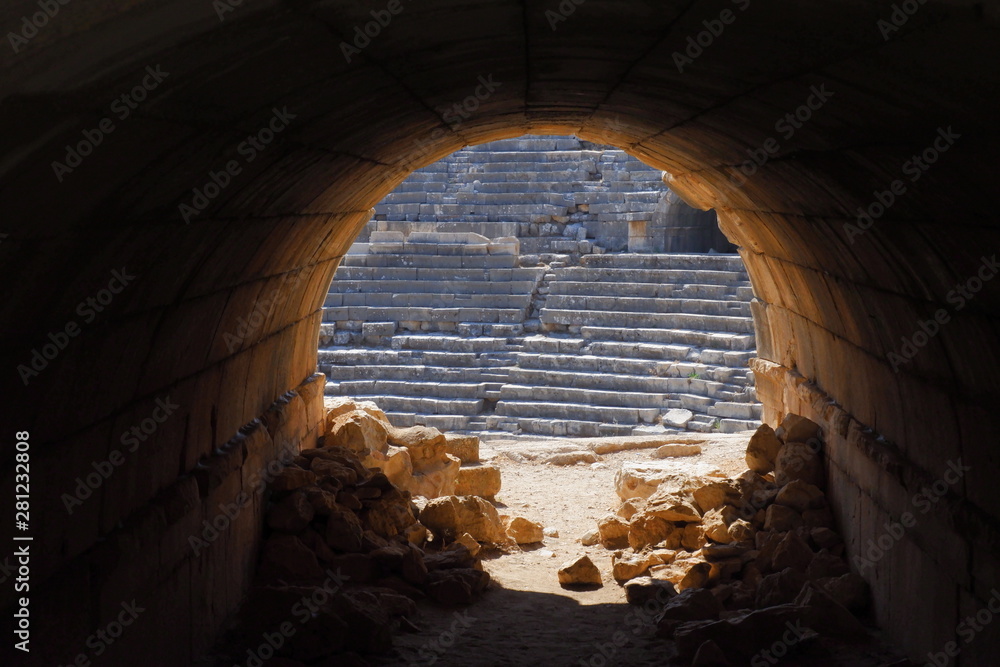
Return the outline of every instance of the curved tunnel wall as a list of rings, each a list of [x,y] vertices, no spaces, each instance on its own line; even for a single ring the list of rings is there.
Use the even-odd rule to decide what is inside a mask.
[[[944,649],[962,618],[982,608],[1000,583],[997,496],[990,487],[997,468],[998,285],[988,281],[960,307],[953,291],[988,266],[1000,243],[993,202],[1000,50],[997,14],[983,3],[929,0],[908,16],[858,2],[503,2],[400,4],[366,45],[357,35],[384,6],[298,0],[231,4],[171,0],[63,6],[28,38],[37,4],[18,0],[3,9],[3,24],[23,37],[0,55],[4,146],[0,170],[0,273],[9,289],[2,302],[6,429],[31,431],[34,535],[33,585],[41,655],[65,661],[84,649],[86,637],[134,597],[148,610],[113,649],[125,655],[157,648],[180,663],[205,649],[246,583],[257,535],[260,473],[288,442],[314,441],[320,420],[320,391],[312,380],[321,302],[337,264],[376,203],[413,169],[470,144],[528,133],[564,133],[618,146],[673,175],[671,186],[696,208],[717,208],[723,230],[740,248],[758,295],[758,384],[771,424],[789,410],[815,418],[827,431],[832,496],[852,554],[859,556],[907,511],[916,521],[882,556],[855,563],[873,585],[879,621],[915,656]],[[117,451],[122,461],[71,514],[63,495]],[[200,550],[192,539],[243,491],[250,499],[230,526]],[[924,514],[913,501],[959,459],[968,468]],[[156,411],[158,399],[178,406],[131,452],[123,437]],[[981,665],[999,641],[982,632],[959,659]],[[920,325],[942,309],[948,319],[923,340]],[[936,160],[925,170],[911,160],[936,144]],[[5,491],[13,485],[13,451],[5,447]],[[858,208],[873,210],[872,222],[858,221]]]

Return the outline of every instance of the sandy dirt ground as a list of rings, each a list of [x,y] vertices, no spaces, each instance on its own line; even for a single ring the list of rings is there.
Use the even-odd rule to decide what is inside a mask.
[[[496,500],[500,513],[524,516],[558,532],[558,537],[547,537],[542,545],[533,545],[519,552],[486,554],[483,563],[494,579],[490,590],[471,606],[455,610],[421,602],[416,623],[420,631],[397,633],[391,653],[379,659],[368,658],[372,664],[391,666],[439,665],[444,667],[561,666],[592,667],[678,665],[673,642],[655,636],[655,619],[660,608],[655,602],[646,607],[627,605],[623,591],[611,575],[611,552],[600,546],[582,547],[579,537],[596,525],[597,518],[618,508],[620,502],[614,490],[614,476],[625,462],[653,462],[652,447],[606,454],[597,463],[560,466],[526,460],[544,450],[601,449],[598,439],[546,439],[538,441],[492,441],[481,446],[481,458],[501,468],[504,485]],[[759,663],[784,667],[874,667],[911,665],[877,636],[867,643],[849,645],[819,640],[781,659]],[[745,470],[744,452],[751,433],[702,436],[702,454],[668,460],[701,476],[712,470],[718,476],[735,477]],[[570,590],[559,585],[556,572],[564,561],[586,552],[603,573],[603,586],[586,590]],[[862,619],[868,627],[875,627],[871,619]]]
[[[582,547],[580,537],[603,515],[616,509],[620,502],[614,490],[614,476],[624,462],[650,462],[653,449],[640,449],[603,455],[598,463],[562,466],[515,460],[520,452],[530,452],[561,445],[588,442],[548,439],[540,441],[495,441],[481,445],[481,458],[500,467],[504,484],[496,500],[500,513],[524,516],[558,532],[559,537],[546,537],[544,544],[513,553],[487,555],[483,567],[492,575],[495,585],[482,599],[466,609],[446,610],[421,604],[420,633],[396,635],[396,654],[378,665],[472,665],[476,666],[537,665],[663,665],[673,652],[670,643],[653,636],[655,610],[627,605],[622,589],[611,576],[611,552],[600,546]],[[740,473],[745,467],[743,456],[750,433],[744,435],[712,437],[699,455],[671,460],[678,466],[712,467],[727,475]],[[589,590],[567,590],[557,582],[557,571],[563,562],[586,552],[603,573],[603,587]]]

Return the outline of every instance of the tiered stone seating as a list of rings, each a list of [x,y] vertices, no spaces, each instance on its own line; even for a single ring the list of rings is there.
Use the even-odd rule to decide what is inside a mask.
[[[739,257],[728,255],[608,255],[584,257],[581,265],[555,269],[540,317],[545,334],[527,337],[489,424],[492,428],[558,435],[607,435],[631,433],[635,427],[657,423],[665,411],[678,407],[694,412],[688,430],[733,432],[757,427],[761,409],[754,394],[752,374],[746,367],[754,347],[753,325],[748,304],[753,292]]]
[[[556,435],[617,435],[656,423],[673,407],[693,411],[687,429],[733,431],[757,427],[760,414],[747,364],[754,347],[748,278],[737,255],[617,254],[636,240],[636,230],[655,223],[654,213],[668,193],[658,172],[622,152],[571,137],[533,137],[497,141],[463,150],[415,172],[375,208],[376,215],[339,268],[325,304],[320,340],[320,370],[328,376],[327,393],[375,400],[400,427],[419,423],[456,431],[494,429]]]
[[[338,344],[361,343],[366,339],[391,336],[398,330],[452,332],[479,327],[487,331],[518,335],[531,305],[532,294],[545,269],[517,267],[516,240],[492,242],[478,235],[451,233],[415,234],[405,241],[400,233],[377,233],[368,244],[368,254],[349,254],[342,262],[325,303],[323,320],[327,325],[324,336],[333,335]]]
[[[516,360],[515,356],[520,346],[507,337],[491,336],[463,336],[443,334],[400,334],[388,339],[389,347],[367,346],[333,346],[319,350],[319,367],[328,377],[326,393],[376,401],[396,426],[426,425],[452,431],[485,430],[485,413],[491,411]]]
[[[462,150],[417,171],[375,207],[375,217],[367,231],[419,232],[424,231],[475,232],[490,237],[519,236],[522,255],[577,255],[603,250],[624,250],[628,244],[630,222],[649,221],[667,191],[659,172],[619,150],[596,145],[569,137],[534,137],[498,141]]]
[[[326,301],[321,336],[319,367],[328,377],[327,393],[375,401],[399,427],[421,423],[448,430],[480,430],[486,427],[483,412],[490,412],[512,367],[534,290],[546,269],[517,267],[516,240],[491,241],[473,234],[436,233],[410,236],[375,234],[368,245],[369,254],[349,254],[338,269]]]

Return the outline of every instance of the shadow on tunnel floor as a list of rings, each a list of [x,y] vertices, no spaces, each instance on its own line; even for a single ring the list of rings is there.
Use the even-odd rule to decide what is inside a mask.
[[[508,667],[530,665],[593,667],[689,665],[691,660],[679,658],[675,642],[656,635],[656,620],[662,607],[653,600],[643,606],[620,604],[582,604],[569,596],[492,587],[485,595],[467,608],[449,609],[425,603],[419,604],[418,631],[394,634],[392,651],[380,656],[365,656],[371,665],[385,667],[442,666]],[[911,665],[876,636],[867,642],[851,644],[813,635],[800,641],[787,643],[780,634],[772,640],[762,637],[761,645],[778,650],[753,655],[745,664],[760,667],[768,665],[830,667],[874,667]]]

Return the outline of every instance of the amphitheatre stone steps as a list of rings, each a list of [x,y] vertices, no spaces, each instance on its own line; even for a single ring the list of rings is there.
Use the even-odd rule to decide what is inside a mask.
[[[659,420],[664,410],[681,407],[692,411],[689,430],[738,430],[755,427],[759,412],[747,363],[753,355],[754,339],[749,306],[753,288],[737,255],[620,253],[633,234],[655,236],[646,226],[666,200],[660,172],[623,153],[569,137],[531,137],[467,148],[417,171],[378,205],[362,239],[344,259],[325,305],[321,339],[342,347],[320,351],[320,368],[329,374],[328,392],[372,398],[400,425],[423,424],[456,430],[495,429],[551,435],[621,435]],[[477,400],[483,402],[478,416],[468,413]]]
[[[373,380],[399,381],[410,382],[409,388],[419,392],[421,383],[430,384],[455,383],[460,384],[506,382],[509,378],[510,367],[498,365],[493,366],[485,364],[476,366],[447,366],[427,364],[362,364],[348,366],[335,364],[321,367],[329,371],[328,380],[328,395],[336,395],[342,382]],[[365,356],[366,351],[363,347],[358,354],[359,358]]]
[[[387,395],[392,396],[417,396],[446,399],[471,399],[496,398],[502,383],[488,382],[469,383],[461,382],[435,382],[385,379],[381,378],[370,380],[347,380],[339,382],[339,390],[346,395],[357,396]]]
[[[609,269],[633,269],[664,270],[693,269],[701,271],[726,271],[738,274],[741,280],[748,280],[747,274],[739,256],[731,254],[677,253],[665,254],[620,253],[612,255],[587,257],[582,260],[581,268],[586,269],[604,268]]]
[[[547,307],[542,310],[540,318],[543,324],[571,326],[611,327],[615,326],[668,329],[692,329],[704,331],[753,334],[753,321],[747,321],[744,317],[672,312],[664,313],[656,313],[604,310],[570,310]]]
[[[515,368],[510,371],[508,381],[526,386],[549,387],[568,387],[587,390],[641,392],[669,394],[678,394],[701,390],[702,384],[694,384],[686,377],[668,377],[631,375],[623,373],[529,368]],[[754,400],[752,395],[746,395],[745,390],[748,385],[736,383],[726,383],[706,374],[705,379],[717,381],[728,387],[731,393],[745,395],[748,402]]]
[[[380,322],[387,321],[398,322],[402,325],[413,322],[441,325],[437,330],[446,331],[454,328],[455,323],[516,323],[524,321],[526,313],[524,309],[485,308],[479,307],[462,307],[457,305],[453,307],[432,307],[400,306],[396,307],[366,306],[324,307],[323,312],[323,322]]]
[[[502,399],[503,411],[497,413],[507,417],[516,417],[560,419],[575,421],[590,421],[597,417],[604,423],[637,425],[645,423],[653,424],[663,411],[661,407],[642,408],[595,405],[589,402],[584,403],[552,402],[536,400],[521,401]]]
[[[434,366],[458,368],[463,369],[514,365],[518,352],[495,351],[481,352],[458,352],[445,349],[419,350],[394,349],[385,347],[363,348],[346,347],[340,348],[319,349],[319,361],[321,365],[331,364],[345,371],[364,369],[369,366],[375,366],[374,370],[380,370],[388,366],[410,367],[415,366]]]
[[[629,342],[648,342],[686,344],[704,348],[717,348],[729,351],[746,351],[754,349],[755,342],[753,333],[708,332],[688,329],[663,329],[635,326],[630,328],[593,326],[582,326],[578,335],[591,340],[601,340]]]
[[[533,136],[499,140],[493,142],[467,147],[465,151],[471,153],[476,153],[496,151],[546,151],[579,149],[581,145],[580,140],[574,137],[556,136]]]
[[[404,292],[396,293],[383,291],[379,292],[364,292],[341,294],[329,294],[324,305],[328,307],[350,307],[357,306],[423,308],[449,308],[518,309],[527,308],[530,304],[530,294],[517,294],[495,293],[488,294],[460,293]]]
[[[690,268],[662,268],[650,269],[635,267],[608,267],[568,266],[557,270],[559,281],[610,283],[647,283],[668,284],[680,286],[695,283],[706,283],[733,287],[749,286],[749,282],[742,273],[734,271]],[[606,255],[591,255],[583,259],[608,256]]]
[[[365,265],[359,266],[348,264],[337,269],[336,280],[397,281],[428,281],[432,283],[459,281],[488,282],[536,281],[544,275],[545,269],[539,268],[481,268],[455,268],[411,267],[398,265],[376,266]],[[485,260],[494,256],[470,256],[462,259],[470,259],[474,257]],[[347,254],[345,261],[353,256]]]
[[[448,255],[415,252],[395,255],[386,254],[346,255],[341,265],[344,269],[345,277],[359,272],[350,271],[346,269],[370,268],[375,269],[394,268],[409,269],[467,269],[468,273],[456,275],[455,279],[466,278],[472,280],[484,280],[481,270],[513,270],[518,268],[515,263],[517,257],[504,255],[490,255],[486,253],[461,255]],[[479,270],[478,274],[472,272]]]
[[[383,293],[394,294],[426,294],[429,287],[428,281],[411,280],[377,280],[373,281],[351,280],[339,281],[336,294],[347,294],[354,293],[377,294]],[[517,295],[530,294],[535,285],[535,281],[456,281],[448,282],[448,292],[455,295]]]
[[[558,386],[555,382],[594,383],[614,384],[617,389],[627,391],[633,385],[653,377],[658,381],[655,385],[669,392],[686,392],[715,397],[721,392],[743,395],[752,384],[748,378],[746,369],[734,369],[695,363],[678,364],[617,357],[609,357],[585,354],[569,355],[559,355],[519,354],[517,360],[519,370],[546,371],[548,379],[533,376],[548,383],[535,385],[543,388]],[[511,377],[525,379],[518,370],[514,370]],[[589,381],[579,374],[589,374],[593,376]]]
[[[748,278],[737,256],[609,254],[584,256],[576,266],[559,267],[545,277],[548,293],[539,315],[545,335],[527,337],[496,408],[496,419],[507,428],[524,427],[522,420],[537,417],[586,422],[599,421],[585,416],[583,406],[590,405],[608,421],[624,424],[652,424],[669,408],[684,408],[694,413],[688,426],[697,430],[741,430],[754,427],[761,414],[753,390],[753,376],[746,368],[754,343]]]
[[[624,295],[609,296],[605,295],[568,295],[553,291],[549,296],[547,303],[548,308],[560,310],[582,310],[597,311],[601,310],[634,313],[677,313],[747,317],[751,316],[749,303],[743,301],[704,299],[686,299],[667,297],[636,297]]]
[[[405,413],[412,413],[426,415],[433,414],[451,416],[465,416],[470,417],[478,415],[483,411],[484,399],[440,398],[408,395],[403,396],[380,394],[361,394],[355,396],[358,401],[373,401],[386,412]]]
[[[507,402],[530,401],[561,403],[572,403],[587,404],[594,407],[653,408],[657,411],[654,418],[665,408],[668,398],[666,393],[617,390],[602,390],[598,389],[557,386],[522,385],[508,382],[501,390],[501,399]]]
[[[622,297],[698,299],[720,301],[748,301],[752,296],[752,290],[748,287],[712,284],[691,284],[628,282],[615,282],[615,292]],[[572,296],[606,296],[607,288],[604,283],[591,281],[581,281],[561,280],[551,286],[551,293]]]
[[[471,337],[420,334],[422,335],[397,335],[392,338],[391,345],[393,349],[402,350],[438,351],[445,350],[450,352],[463,353],[504,352],[522,349],[521,345],[511,343],[511,339],[506,337],[489,337],[485,336]]]

